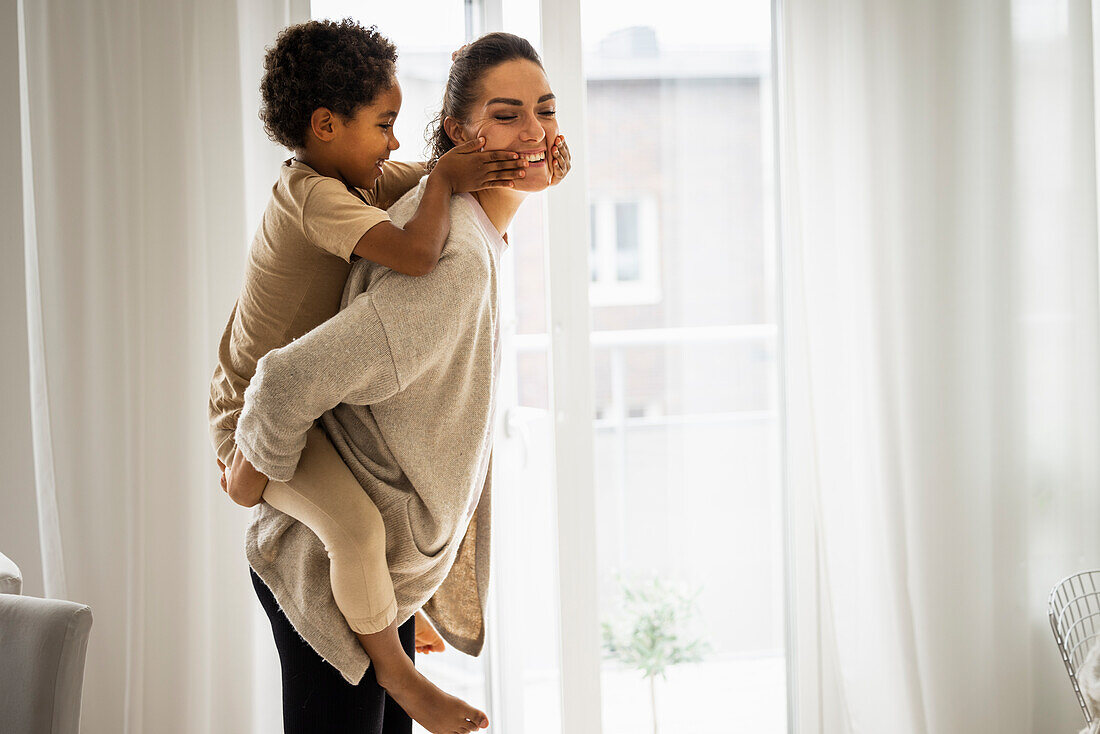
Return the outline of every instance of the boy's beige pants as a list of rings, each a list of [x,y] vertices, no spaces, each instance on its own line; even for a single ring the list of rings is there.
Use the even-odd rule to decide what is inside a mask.
[[[297,519],[314,531],[326,548],[331,563],[330,574],[334,599],[353,631],[362,634],[380,632],[396,619],[397,606],[386,557],[385,528],[378,509],[343,461],[323,430],[315,425],[307,434],[307,442],[294,475],[289,482],[269,481],[261,498],[277,509]]]

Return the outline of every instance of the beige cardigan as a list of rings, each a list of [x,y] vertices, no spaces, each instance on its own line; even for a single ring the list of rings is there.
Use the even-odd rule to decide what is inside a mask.
[[[422,607],[446,641],[465,654],[479,655],[484,642],[484,618],[489,578],[491,453],[497,375],[499,371],[498,258],[506,244],[472,195],[452,197],[451,229],[438,265],[431,274],[414,279],[361,259],[353,266],[338,315],[260,360],[235,432],[239,449],[256,468],[277,481],[291,479],[311,424],[319,417],[337,450],[381,512],[386,528],[386,548],[401,624]],[[353,685],[360,680],[370,662],[336,605],[331,592],[328,557],[320,540],[309,528],[263,502],[256,506],[246,537],[246,553],[251,566],[272,591],[284,613],[302,637]],[[424,181],[388,210],[398,227],[412,216],[423,192]]]

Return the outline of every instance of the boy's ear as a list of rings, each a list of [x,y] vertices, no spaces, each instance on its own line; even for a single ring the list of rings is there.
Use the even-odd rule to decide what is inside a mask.
[[[335,129],[336,121],[335,116],[329,109],[321,107],[313,111],[310,118],[310,131],[312,135],[323,142],[331,141],[335,136]]]
[[[455,145],[460,145],[468,139],[461,123],[455,117],[447,116],[443,122],[444,131]]]

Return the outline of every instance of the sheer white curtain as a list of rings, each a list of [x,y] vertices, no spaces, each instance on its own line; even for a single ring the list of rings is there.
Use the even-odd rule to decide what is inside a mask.
[[[271,643],[266,618],[259,618],[242,546],[248,510],[232,505],[220,490],[206,430],[206,395],[218,338],[239,286],[244,252],[281,153],[265,140],[255,115],[263,48],[284,24],[308,18],[308,0],[257,0],[148,3],[42,0],[21,4],[23,206],[34,450],[42,558],[23,562],[32,572],[41,561],[46,594],[88,603],[94,612],[83,701],[83,730],[89,734],[150,731],[179,733],[269,731],[279,722],[277,660],[255,661]]]
[[[782,0],[779,6],[779,100],[785,285],[787,438],[796,566],[793,588],[800,731],[868,733],[1073,732],[1083,725],[1045,618],[1046,594],[1059,577],[1084,567],[1100,567],[1100,450],[1100,345],[1092,20],[1088,1]]]

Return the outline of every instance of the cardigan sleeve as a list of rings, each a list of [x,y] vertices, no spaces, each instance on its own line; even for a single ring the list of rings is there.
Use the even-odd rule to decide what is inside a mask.
[[[479,327],[478,312],[489,307],[489,273],[487,261],[476,255],[477,248],[458,247],[446,252],[433,272],[417,278],[387,271],[336,315],[293,342],[264,356],[258,363],[255,377],[244,394],[245,402],[237,427],[236,441],[245,458],[258,470],[273,480],[286,481],[293,476],[310,427],[317,418],[340,403],[367,405],[381,402],[404,389],[431,368],[452,361],[468,361],[469,355],[462,352],[466,333]]]
[[[397,373],[382,324],[369,294],[362,294],[345,309],[298,339],[265,355],[258,363],[256,373],[245,393],[244,405],[236,430],[237,447],[255,468],[273,480],[286,481],[292,478],[305,443],[308,430],[323,413],[341,403],[371,404],[391,396],[398,391]]]

